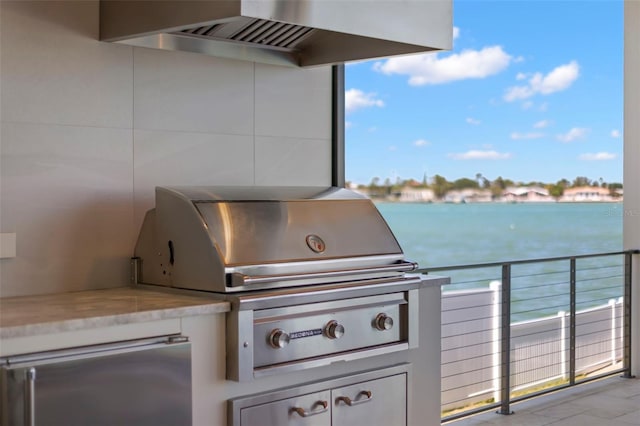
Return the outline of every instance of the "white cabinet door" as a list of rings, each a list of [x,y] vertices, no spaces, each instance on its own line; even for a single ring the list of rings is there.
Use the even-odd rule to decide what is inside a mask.
[[[407,424],[407,388],[406,373],[391,376],[334,389],[331,391],[332,405],[332,426],[401,426]]]
[[[240,422],[241,426],[331,426],[331,408],[330,391],[328,391],[319,392],[253,406],[242,409],[240,413]]]

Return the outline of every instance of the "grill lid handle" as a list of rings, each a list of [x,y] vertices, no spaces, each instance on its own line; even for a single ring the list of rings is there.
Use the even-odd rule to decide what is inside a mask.
[[[409,272],[418,269],[418,264],[414,262],[404,261],[400,262],[388,265],[356,269],[347,269],[328,271],[308,273],[285,274],[261,276],[251,276],[239,273],[232,273],[230,279],[232,287],[246,285],[264,284],[268,283],[309,279],[316,279],[335,278],[354,275],[353,276],[371,273],[390,272]]]

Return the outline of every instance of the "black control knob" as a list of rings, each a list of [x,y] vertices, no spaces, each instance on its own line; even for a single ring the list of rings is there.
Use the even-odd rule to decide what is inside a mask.
[[[274,329],[271,333],[268,340],[270,345],[274,348],[279,349],[283,348],[290,343],[290,338],[289,334],[284,331],[280,329]]]
[[[325,327],[325,335],[331,339],[337,339],[341,338],[344,334],[344,326],[343,326],[336,321],[332,319]]]
[[[393,319],[385,313],[381,313],[376,316],[376,317],[374,321],[374,327],[379,330],[382,331],[390,330],[393,327],[394,323]]]

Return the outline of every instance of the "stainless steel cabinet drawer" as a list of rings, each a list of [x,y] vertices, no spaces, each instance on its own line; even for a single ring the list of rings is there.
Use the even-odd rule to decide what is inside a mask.
[[[241,410],[241,425],[270,425],[305,426],[328,426],[331,424],[330,399],[331,396],[329,391],[324,391],[269,403],[250,407]]]
[[[332,412],[332,426],[399,426],[407,424],[406,373],[392,376],[331,390],[331,398],[333,403]]]
[[[280,389],[252,395],[235,398],[228,401],[228,426],[395,426],[406,426],[408,422],[407,414],[408,410],[407,401],[409,385],[409,364],[404,363],[390,367],[368,371],[346,376],[342,376],[289,388]]]

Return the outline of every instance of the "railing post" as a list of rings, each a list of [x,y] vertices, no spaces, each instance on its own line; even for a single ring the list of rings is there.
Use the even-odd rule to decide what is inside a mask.
[[[502,264],[502,295],[501,302],[502,306],[501,315],[501,392],[501,403],[500,408],[496,413],[506,415],[514,413],[510,409],[510,374],[511,355],[510,351],[511,317],[511,264]]]
[[[623,367],[624,371],[622,377],[625,378],[631,378],[635,377],[631,373],[631,318],[632,302],[631,298],[632,284],[632,257],[634,253],[633,251],[627,251],[625,254],[625,269],[624,288],[623,311]]]
[[[572,257],[570,260],[570,323],[569,327],[570,331],[569,344],[569,381],[570,385],[575,385],[576,361],[576,258]]]

